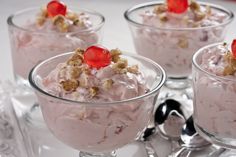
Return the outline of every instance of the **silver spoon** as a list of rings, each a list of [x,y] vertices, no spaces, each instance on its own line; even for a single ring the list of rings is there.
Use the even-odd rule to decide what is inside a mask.
[[[156,154],[155,150],[150,141],[150,139],[156,132],[156,130],[155,125],[154,127],[146,128],[142,135],[140,136],[139,140],[143,142],[141,143],[144,143],[145,149],[148,157],[158,157],[157,152]]]
[[[156,110],[155,115],[155,124],[157,127],[159,131],[160,136],[164,138],[165,139],[170,140],[172,144],[171,147],[172,150],[176,149],[176,147],[179,147],[178,141],[180,138],[182,126],[183,126],[186,120],[185,116],[182,110],[182,104],[177,101],[173,99],[168,99],[161,103]]]
[[[174,126],[174,129],[169,127],[167,128],[166,129],[166,124],[170,118],[171,117],[173,116],[175,118],[180,119],[185,122],[185,119],[181,108],[181,104],[178,102],[172,99],[167,99],[165,102],[161,103],[155,111],[154,118],[154,122],[153,126],[146,129],[140,137],[139,140],[143,142],[145,144],[145,148],[148,156],[151,157],[157,157],[157,155],[153,147],[149,141],[152,135],[153,136],[159,129],[159,133],[164,139],[173,140],[177,141],[180,137],[180,132],[181,128],[177,129],[176,130],[176,126]],[[175,130],[174,132],[173,134],[173,130]]]
[[[192,116],[186,121],[186,122],[182,129],[179,144],[180,142],[181,147],[179,148],[169,155],[169,157],[180,157],[182,156],[187,157],[190,155],[191,151],[196,150],[200,150],[206,148],[206,147],[211,145],[211,143],[210,143],[200,136],[196,131],[194,127],[194,124]]]

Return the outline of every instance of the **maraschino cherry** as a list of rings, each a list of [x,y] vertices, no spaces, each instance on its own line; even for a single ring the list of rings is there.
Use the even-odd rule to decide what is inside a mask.
[[[234,39],[231,45],[231,47],[232,53],[235,59],[236,59],[236,39]]]
[[[188,8],[188,0],[167,0],[168,11],[171,12],[179,14],[185,12]]]
[[[57,15],[61,15],[65,16],[66,15],[67,7],[64,3],[59,1],[60,0],[53,0],[47,4],[47,10],[49,17],[53,17]]]
[[[106,48],[98,46],[92,46],[88,48],[87,49],[84,54],[84,59],[85,63],[92,67],[99,69],[99,68],[107,66],[111,63],[111,56],[110,52]]]

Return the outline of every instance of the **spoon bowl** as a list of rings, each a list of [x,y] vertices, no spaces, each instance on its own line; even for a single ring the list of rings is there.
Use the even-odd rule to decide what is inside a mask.
[[[184,114],[182,110],[182,104],[177,101],[173,99],[168,99],[164,101],[164,102],[160,104],[156,110],[155,115],[155,124],[159,130],[161,136],[165,138],[165,139],[177,141],[180,138],[182,125],[184,124],[186,119]]]
[[[181,132],[182,132],[180,137],[182,142],[182,144],[180,145],[190,148],[197,150],[196,149],[206,148],[205,147],[210,145],[210,143],[200,136],[195,129],[194,124],[193,118],[192,116],[188,118],[185,124],[184,124]]]

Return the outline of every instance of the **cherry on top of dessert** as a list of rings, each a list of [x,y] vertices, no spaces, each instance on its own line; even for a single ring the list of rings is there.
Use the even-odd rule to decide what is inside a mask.
[[[167,0],[168,11],[171,12],[179,14],[184,13],[186,10],[187,12],[188,6],[188,0]]]
[[[84,53],[84,60],[86,64],[94,68],[97,68],[98,69],[102,67],[109,66],[107,65],[111,64],[111,56],[110,52],[106,48],[99,46],[92,46],[88,47]]]
[[[235,59],[236,59],[236,39],[234,39],[231,45],[231,47],[232,53]]]
[[[53,0],[47,4],[47,10],[49,17],[53,17],[58,15],[62,15],[65,16],[67,11],[67,6],[62,2],[58,0]]]

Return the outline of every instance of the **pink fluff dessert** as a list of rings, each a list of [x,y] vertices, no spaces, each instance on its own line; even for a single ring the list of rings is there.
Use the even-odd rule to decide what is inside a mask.
[[[191,1],[187,6],[186,11],[179,13],[174,13],[168,10],[168,5],[162,2],[154,3],[148,3],[139,10],[136,8],[139,18],[134,18],[130,14],[130,20],[137,23],[130,27],[133,34],[133,38],[136,50],[139,54],[152,59],[161,65],[166,71],[169,77],[176,78],[181,78],[189,76],[191,72],[191,62],[193,54],[200,48],[206,45],[223,40],[225,35],[225,28],[231,19],[231,13],[224,9],[209,4],[202,3],[198,3],[195,1]]]
[[[46,59],[61,53],[68,52],[72,51],[78,47],[85,48],[93,44],[99,43],[101,39],[101,28],[104,22],[104,17],[96,12],[91,12],[80,9],[74,9],[73,11],[66,8],[64,15],[60,14],[50,15],[48,9],[44,8],[40,10],[38,7],[34,9],[30,9],[20,12],[13,16],[8,18],[9,28],[9,32],[11,41],[12,51],[12,57],[14,72],[17,78],[27,79],[30,70],[38,63]]]
[[[115,104],[116,102],[134,98],[143,95],[148,92],[148,88],[146,86],[146,81],[143,75],[139,70],[138,65],[129,65],[128,60],[122,58],[121,53],[118,49],[112,50],[110,52],[111,56],[105,56],[105,60],[111,58],[111,63],[107,62],[106,66],[97,68],[92,67],[93,63],[85,61],[95,54],[89,54],[86,59],[86,53],[88,50],[77,49],[77,51],[65,62],[59,64],[42,80],[44,90],[55,96],[73,101],[77,101],[78,104],[66,104],[59,101],[48,101],[43,98],[39,99],[40,100],[44,118],[49,128],[56,137],[63,142],[76,149],[88,152],[107,152],[118,148],[130,142],[136,138],[138,132],[142,131],[148,123],[153,106],[151,101],[148,99],[145,100],[145,106],[142,99],[132,102],[133,101]],[[105,102],[114,102],[114,104],[101,104]],[[91,46],[94,49],[100,49],[95,46]],[[83,102],[88,103],[83,105]],[[103,56],[105,51],[103,51]]]
[[[214,136],[219,139],[223,138],[227,138],[236,139],[236,131],[235,133],[236,125],[236,62],[236,55],[234,56],[232,52],[228,48],[227,44],[217,44],[209,46],[205,48],[201,49],[194,59],[196,64],[193,69],[194,91],[194,116],[196,123],[196,125],[202,129],[206,132]],[[230,140],[225,140],[228,141],[230,144]]]

